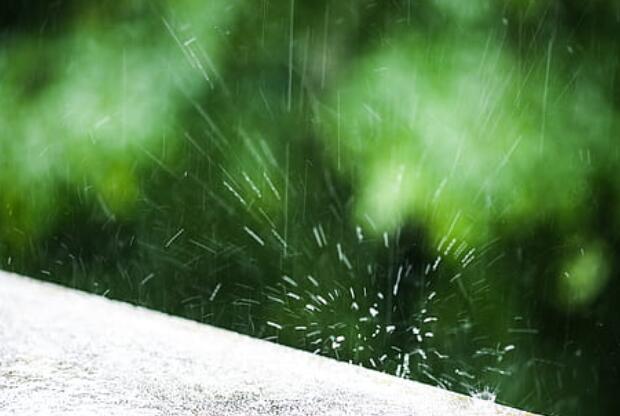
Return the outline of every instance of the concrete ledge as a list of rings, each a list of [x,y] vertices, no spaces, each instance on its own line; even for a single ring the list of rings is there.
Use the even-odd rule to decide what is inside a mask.
[[[360,415],[527,415],[522,412],[414,382],[401,379],[190,321],[27,278],[0,272],[0,414],[37,415]]]

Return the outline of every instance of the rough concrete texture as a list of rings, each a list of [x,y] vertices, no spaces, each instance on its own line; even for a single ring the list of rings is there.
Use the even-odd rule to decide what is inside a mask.
[[[23,277],[0,272],[0,414],[33,415],[354,415],[527,415],[522,412],[418,383],[401,379],[194,322]]]

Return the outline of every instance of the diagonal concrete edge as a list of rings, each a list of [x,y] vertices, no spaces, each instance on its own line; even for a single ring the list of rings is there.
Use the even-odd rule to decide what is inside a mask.
[[[411,381],[405,380],[209,326],[8,273],[0,272],[0,414],[39,415],[303,415],[527,415],[527,413]]]

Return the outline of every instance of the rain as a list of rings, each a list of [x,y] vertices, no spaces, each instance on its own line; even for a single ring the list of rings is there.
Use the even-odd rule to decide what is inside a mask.
[[[544,414],[611,414],[620,408],[615,392],[620,388],[620,324],[614,315],[619,293],[620,205],[620,88],[620,5],[610,0],[586,4],[575,1],[344,0],[130,2],[120,5],[65,0],[52,4],[29,0],[27,6],[0,5],[0,268],[204,323],[481,399]]]

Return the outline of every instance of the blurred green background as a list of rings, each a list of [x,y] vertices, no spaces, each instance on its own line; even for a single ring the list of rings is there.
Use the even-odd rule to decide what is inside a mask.
[[[171,313],[457,391],[547,414],[600,415],[620,413],[620,322],[618,318],[620,249],[620,3],[613,0],[393,0],[129,1],[25,0],[0,5],[0,264],[2,268]]]

